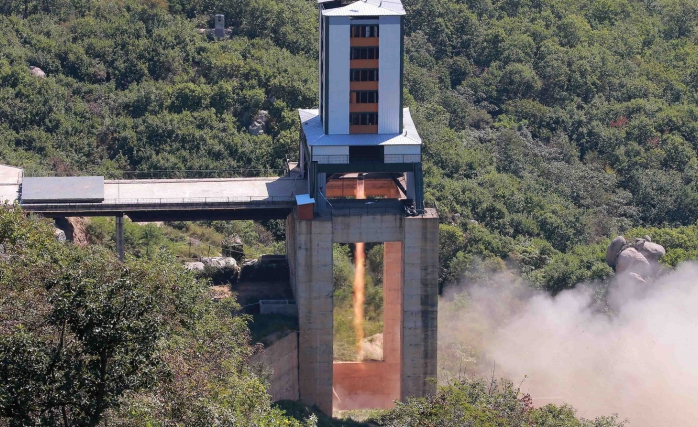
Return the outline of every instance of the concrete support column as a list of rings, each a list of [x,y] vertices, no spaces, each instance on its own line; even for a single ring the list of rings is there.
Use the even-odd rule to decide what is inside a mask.
[[[438,298],[438,257],[439,249],[438,216],[432,208],[423,216],[405,218],[403,254],[404,266],[403,297],[402,358],[402,384],[401,395],[402,399],[412,396],[423,396],[435,392],[437,371],[437,320]]]
[[[125,261],[124,234],[124,222],[123,214],[120,214],[115,217],[116,223],[116,250],[119,260],[123,262]]]
[[[290,231],[294,247],[289,249],[296,254],[290,256],[289,263],[296,264],[291,269],[291,278],[299,313],[299,375],[300,399],[307,405],[317,405],[324,413],[332,414],[333,354],[333,288],[332,223],[328,220],[301,221],[291,215],[286,223],[293,222],[293,226],[287,229],[287,239]]]
[[[403,251],[401,242],[384,242],[383,290],[383,358],[386,365],[386,394],[393,400],[400,399],[400,388],[402,353],[401,347],[402,327],[402,283]]]

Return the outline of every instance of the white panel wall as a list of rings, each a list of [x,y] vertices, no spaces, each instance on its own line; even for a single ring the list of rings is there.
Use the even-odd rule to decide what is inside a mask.
[[[329,17],[329,66],[327,70],[329,78],[328,83],[328,134],[349,134],[349,121],[350,47],[350,38],[349,17]]]
[[[323,164],[328,164],[348,163],[349,150],[349,146],[316,146],[312,148],[313,160]],[[343,156],[341,157],[333,157],[327,158],[322,156]]]
[[[400,104],[401,92],[400,81],[401,57],[400,16],[380,16],[379,41],[379,89],[378,134],[400,133],[399,124],[399,116],[402,108]]]
[[[413,163],[421,161],[421,145],[386,145],[384,148],[384,163]]]
[[[415,145],[384,145],[384,154],[421,154],[421,145]]]

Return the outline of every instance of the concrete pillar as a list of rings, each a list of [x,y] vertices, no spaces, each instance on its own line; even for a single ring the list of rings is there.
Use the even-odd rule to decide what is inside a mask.
[[[291,267],[292,281],[299,313],[299,376],[300,398],[305,404],[318,406],[320,410],[328,414],[332,414],[333,350],[333,289],[332,224],[330,220],[299,221],[294,217],[290,216],[287,222],[293,222],[293,226],[287,229],[287,237],[293,241],[294,247],[290,249],[296,253],[289,256],[289,262],[295,265]]]
[[[124,234],[124,221],[123,214],[120,214],[115,217],[116,223],[116,250],[119,260],[123,262],[125,261]]]
[[[403,294],[402,357],[402,384],[401,395],[402,399],[412,396],[423,396],[435,392],[437,371],[437,320],[438,298],[438,257],[439,249],[438,216],[432,208],[423,216],[405,218],[403,254],[404,266]]]
[[[401,396],[400,389],[402,354],[401,346],[402,342],[402,281],[403,251],[401,242],[384,242],[383,290],[383,356],[386,372],[386,393],[391,400],[398,400]]]

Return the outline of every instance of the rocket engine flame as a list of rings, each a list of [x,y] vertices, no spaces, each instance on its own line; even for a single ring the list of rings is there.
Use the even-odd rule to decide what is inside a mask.
[[[354,261],[355,259],[355,271],[353,287],[353,303],[354,313],[353,324],[356,337],[357,357],[358,361],[363,359],[363,354],[362,345],[364,337],[364,313],[365,291],[365,244],[359,241],[355,246]],[[356,199],[365,199],[364,185],[364,181],[361,176],[357,180],[356,195]]]

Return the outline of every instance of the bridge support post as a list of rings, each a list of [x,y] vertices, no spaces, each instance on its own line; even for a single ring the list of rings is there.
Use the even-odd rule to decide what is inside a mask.
[[[115,216],[116,224],[116,250],[118,257],[121,262],[125,261],[124,236],[123,213]]]

